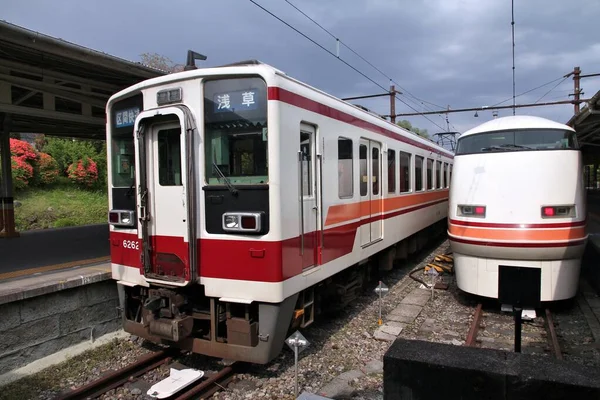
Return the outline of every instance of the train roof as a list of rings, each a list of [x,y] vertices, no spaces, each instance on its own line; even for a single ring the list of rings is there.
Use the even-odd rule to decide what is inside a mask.
[[[558,129],[575,131],[567,125],[544,118],[535,116],[508,116],[491,120],[477,126],[465,132],[461,136],[461,138],[470,135],[479,133],[496,131],[518,129]]]
[[[354,104],[350,103],[290,76],[284,72],[274,67],[259,60],[252,59],[219,66],[201,68],[173,73],[145,80],[122,90],[114,94],[110,97],[106,107],[107,112],[114,102],[135,92],[154,86],[163,85],[198,77],[220,75],[226,73],[232,75],[254,73],[270,73],[286,79],[311,90],[334,101],[338,102],[340,107],[349,107],[354,110],[363,115],[364,120],[385,129],[394,130],[400,135],[400,132],[410,140],[435,149],[447,156],[452,157],[454,153],[430,140],[423,138],[418,135],[403,128],[381,117]]]

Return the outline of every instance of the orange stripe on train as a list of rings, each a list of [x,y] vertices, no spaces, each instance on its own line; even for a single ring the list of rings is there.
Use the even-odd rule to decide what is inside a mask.
[[[470,227],[453,225],[451,224],[448,231],[452,235],[465,238],[484,240],[523,241],[560,241],[582,239],[586,237],[585,227],[576,227],[538,230],[540,229],[511,229],[485,228],[474,228]]]
[[[419,205],[437,200],[448,198],[449,189],[428,192],[413,194],[407,194],[378,200],[364,201],[334,205],[329,207],[326,219],[325,226],[328,226],[340,223],[368,217],[382,212],[388,212]]]

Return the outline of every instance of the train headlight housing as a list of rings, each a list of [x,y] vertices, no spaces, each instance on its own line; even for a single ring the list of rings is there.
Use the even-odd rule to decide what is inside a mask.
[[[459,205],[458,208],[458,213],[457,211],[458,216],[468,217],[472,217],[485,218],[486,214],[486,206],[480,205]]]
[[[261,231],[262,227],[261,220],[261,213],[241,212],[229,212],[222,215],[222,227],[224,231],[231,232],[238,232],[242,233],[247,232],[252,232],[256,233]]]
[[[542,206],[541,211],[541,218],[572,218],[576,216],[575,207],[571,205],[562,205],[560,206]]]
[[[127,226],[131,227],[134,226],[134,211],[128,210],[109,210],[109,224],[116,226]]]

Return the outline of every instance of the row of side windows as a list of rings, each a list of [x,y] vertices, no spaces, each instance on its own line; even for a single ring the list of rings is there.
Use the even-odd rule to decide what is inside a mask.
[[[414,178],[414,192],[449,188],[452,172],[452,165],[446,162],[438,161],[405,152],[388,149],[387,154],[388,179],[387,192],[391,194],[400,193],[409,193],[413,191],[411,179]],[[338,137],[338,192],[339,198],[352,198],[354,193],[353,154],[353,143],[351,139]],[[379,176],[379,153],[378,149],[373,148],[373,176]],[[367,183],[361,180],[360,194],[365,196],[367,189]],[[373,182],[373,194],[379,194],[379,182]],[[366,164],[361,163],[361,176],[367,176]],[[360,146],[361,153],[366,151],[366,146]],[[366,154],[360,154],[360,160],[366,159]],[[424,168],[426,168],[425,183],[423,179]],[[396,178],[398,171],[399,183]],[[412,163],[414,157],[414,165]]]

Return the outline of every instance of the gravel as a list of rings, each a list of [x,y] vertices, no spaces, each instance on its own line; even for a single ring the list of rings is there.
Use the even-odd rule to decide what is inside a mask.
[[[383,379],[382,366],[383,356],[392,342],[375,339],[374,334],[378,327],[378,298],[374,291],[377,283],[373,282],[367,291],[342,311],[332,315],[318,317],[313,325],[301,331],[310,344],[299,356],[299,394],[303,391],[320,394],[320,390],[340,386],[340,393],[345,393],[345,398],[372,400],[383,400]],[[0,392],[0,399],[50,399],[65,389],[80,386],[97,378],[107,370],[120,368],[134,361],[139,356],[159,348],[133,338],[115,342],[78,357],[60,366],[14,383]],[[450,285],[447,291],[435,290],[433,301],[429,299],[414,321],[404,326],[398,337],[434,341],[463,346],[477,300],[457,290],[453,276],[445,274],[438,279]],[[243,370],[225,390],[215,394],[214,398],[235,400],[248,399],[294,399],[294,354],[285,344],[282,353],[267,365],[245,365]],[[598,352],[590,349],[593,339],[579,308],[575,306],[556,310],[554,316],[558,325],[557,329],[567,353],[566,358],[592,365],[599,365]],[[448,241],[439,241],[391,271],[383,274],[381,280],[390,290],[381,302],[383,318],[399,304],[401,300],[422,284],[410,278],[407,274],[417,267],[421,268],[438,254],[446,253],[449,249]],[[480,346],[512,349],[512,317],[495,311],[486,310]],[[144,375],[142,379],[107,393],[101,399],[150,399],[146,394],[151,385],[169,376],[169,365],[165,365]],[[539,318],[535,322],[524,324],[523,347],[529,351],[549,355],[544,348],[544,330]],[[219,361],[195,354],[190,354],[174,360],[180,365],[200,369],[208,376],[223,368]],[[22,390],[25,385],[28,391],[26,397]],[[349,379],[335,379],[341,375]]]

